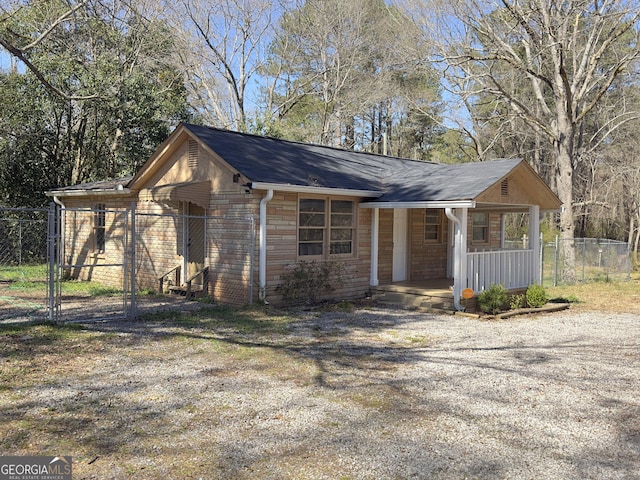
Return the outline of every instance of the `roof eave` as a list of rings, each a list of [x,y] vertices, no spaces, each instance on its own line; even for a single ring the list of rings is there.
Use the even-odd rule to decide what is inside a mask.
[[[452,200],[450,201],[428,201],[406,202],[364,202],[360,204],[360,207],[365,208],[434,208],[440,209],[445,208],[476,208],[476,202],[472,200]]]
[[[131,190],[127,188],[121,189],[105,189],[83,190],[54,190],[45,192],[46,195],[50,197],[76,197],[92,195],[110,196],[127,195],[131,194]]]
[[[250,188],[254,190],[271,190],[278,191],[302,193],[326,195],[350,196],[357,197],[376,198],[382,196],[384,192],[372,190],[363,190],[339,188],[323,187],[305,186],[301,185],[283,184],[263,182],[250,182]]]

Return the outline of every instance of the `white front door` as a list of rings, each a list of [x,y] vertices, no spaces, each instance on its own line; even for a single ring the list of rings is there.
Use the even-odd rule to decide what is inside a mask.
[[[407,209],[394,209],[393,222],[393,249],[392,272],[392,281],[395,282],[407,280],[407,239],[408,217],[408,213]]]

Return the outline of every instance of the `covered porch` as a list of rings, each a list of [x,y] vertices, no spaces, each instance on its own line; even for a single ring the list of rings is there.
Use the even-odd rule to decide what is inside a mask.
[[[372,209],[372,253],[370,285],[373,297],[380,301],[417,307],[451,310],[475,311],[476,299],[463,299],[463,290],[472,290],[474,296],[495,284],[503,284],[507,290],[517,291],[539,282],[540,260],[539,242],[540,210],[537,205],[519,206],[455,205],[457,206],[432,205],[409,209],[403,207],[392,208],[392,214],[382,209]],[[528,213],[527,244],[516,248],[510,248],[505,241],[504,215],[511,212]],[[415,220],[423,217],[428,219],[432,210],[442,212],[441,234],[437,243],[425,243],[421,245],[414,239],[423,234],[424,225]],[[492,221],[487,223],[487,244],[473,244],[473,229],[477,227],[471,222],[474,212],[487,212]],[[436,252],[440,258],[436,259],[424,252]],[[398,215],[397,211],[402,209],[413,213]],[[405,216],[414,221],[405,222]]]
[[[540,213],[544,211],[556,211],[562,206],[560,200],[525,161],[503,161],[462,164],[457,169],[443,170],[440,175],[426,170],[424,176],[407,177],[398,172],[396,182],[406,182],[405,187],[392,190],[378,198],[361,203],[359,207],[371,209],[371,249],[370,284],[371,290],[386,289],[386,293],[419,295],[443,300],[450,298],[455,310],[466,310],[464,296],[476,295],[495,284],[501,284],[508,290],[520,290],[540,282]],[[526,245],[511,246],[507,241],[505,218],[510,214],[523,214],[522,228],[529,239]]]

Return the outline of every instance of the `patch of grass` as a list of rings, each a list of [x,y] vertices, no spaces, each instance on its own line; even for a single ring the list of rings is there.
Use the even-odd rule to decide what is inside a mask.
[[[546,288],[550,299],[555,302],[565,300],[572,304],[572,309],[578,309],[588,311],[596,311],[626,313],[640,313],[640,273],[634,273],[629,281],[615,282],[601,282],[552,287]]]
[[[8,290],[17,291],[24,291],[43,290],[47,288],[47,282],[43,281],[34,281],[22,280],[18,280],[13,282],[8,286]]]
[[[193,327],[230,330],[242,334],[283,334],[287,332],[289,324],[293,321],[294,317],[259,306],[238,308],[222,305],[215,305],[202,308],[194,312],[161,312],[143,315],[141,319],[147,322],[164,322],[169,321],[183,327]]]
[[[94,349],[94,341],[96,337],[104,337],[104,334],[87,331],[83,326],[75,324],[65,325],[60,325],[47,322],[37,322],[24,324],[0,325],[0,361],[4,365],[0,372],[0,391],[10,391],[16,386],[26,386],[39,383],[42,376],[54,375],[59,370],[73,370],[75,364],[82,365],[82,360],[77,364],[84,354]]]
[[[61,287],[62,294],[71,294],[97,296],[105,296],[122,295],[122,290],[111,287],[107,287],[99,283],[100,282],[89,281],[68,280],[62,282]]]
[[[41,264],[39,265],[4,266],[0,267],[0,280],[5,281],[17,282],[39,280],[45,281],[47,277],[47,264]]]

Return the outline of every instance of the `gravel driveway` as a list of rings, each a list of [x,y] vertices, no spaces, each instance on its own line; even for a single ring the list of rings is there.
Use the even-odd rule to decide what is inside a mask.
[[[28,416],[44,401],[62,411],[80,396],[95,417],[91,430],[76,432],[95,444],[81,453],[73,452],[77,478],[362,479],[640,479],[640,318],[636,315],[564,312],[494,321],[389,309],[365,309],[352,312],[306,313],[283,334],[256,335],[190,328],[178,342],[158,341],[180,332],[180,328],[140,323],[117,329],[128,345],[93,358],[89,373],[22,392]],[[213,339],[227,346],[214,349],[202,343]],[[91,329],[109,330],[109,326],[95,323]]]

